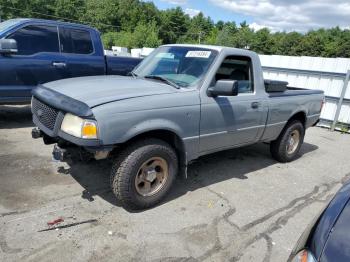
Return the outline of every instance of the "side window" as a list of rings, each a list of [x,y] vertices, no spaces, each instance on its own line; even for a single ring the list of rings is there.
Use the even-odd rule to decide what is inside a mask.
[[[91,54],[93,51],[93,46],[91,36],[89,31],[77,29],[64,28],[60,28],[60,44],[61,44],[60,48],[61,52],[65,53],[86,54]]]
[[[9,39],[13,39],[17,41],[18,55],[30,55],[35,54],[41,52],[59,52],[58,36],[57,27],[53,26],[30,25],[22,28],[7,37]]]
[[[228,56],[223,62],[217,72],[215,76],[215,81],[222,80],[234,80],[238,81],[239,87],[239,93],[250,93],[254,92],[254,83],[251,58],[243,56]]]

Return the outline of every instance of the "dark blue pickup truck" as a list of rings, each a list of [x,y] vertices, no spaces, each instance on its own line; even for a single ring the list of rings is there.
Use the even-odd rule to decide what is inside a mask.
[[[30,102],[32,89],[37,85],[56,80],[76,77],[98,75],[127,75],[141,60],[136,58],[105,56],[104,51],[99,32],[95,29],[85,25],[46,20],[32,19],[13,19],[0,23],[0,104],[15,103],[23,103]]]

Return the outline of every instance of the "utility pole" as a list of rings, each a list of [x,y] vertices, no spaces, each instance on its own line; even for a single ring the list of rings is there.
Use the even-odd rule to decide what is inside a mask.
[[[198,34],[198,43],[201,44],[201,36],[202,32],[200,31]]]

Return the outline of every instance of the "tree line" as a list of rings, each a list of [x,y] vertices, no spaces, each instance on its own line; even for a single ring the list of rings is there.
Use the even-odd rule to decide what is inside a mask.
[[[152,2],[145,2],[138,0],[0,0],[0,16],[2,20],[20,17],[28,17],[61,20],[81,23],[90,25],[100,30],[105,47],[110,49],[112,45],[131,48],[146,47],[156,47],[162,44],[177,43],[195,43],[219,45],[241,48],[247,48],[262,54],[269,54],[299,56],[350,57],[350,30],[337,27],[329,29],[321,29],[310,31],[306,33],[292,32],[272,32],[266,28],[256,31],[252,30],[246,22],[237,24],[233,21],[229,22],[219,21],[215,23],[212,19],[201,13],[192,18],[179,7],[160,11]]]

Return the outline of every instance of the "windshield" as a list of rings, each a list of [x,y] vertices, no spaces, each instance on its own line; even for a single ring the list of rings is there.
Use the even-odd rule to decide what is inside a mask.
[[[14,25],[15,25],[21,20],[17,19],[11,19],[0,23],[0,34],[4,32],[7,29],[13,26]]]
[[[142,77],[161,77],[175,84],[180,87],[188,87],[197,85],[202,80],[218,53],[217,51],[209,49],[194,47],[170,46],[164,46],[157,49],[140,64],[133,72],[135,76]]]

